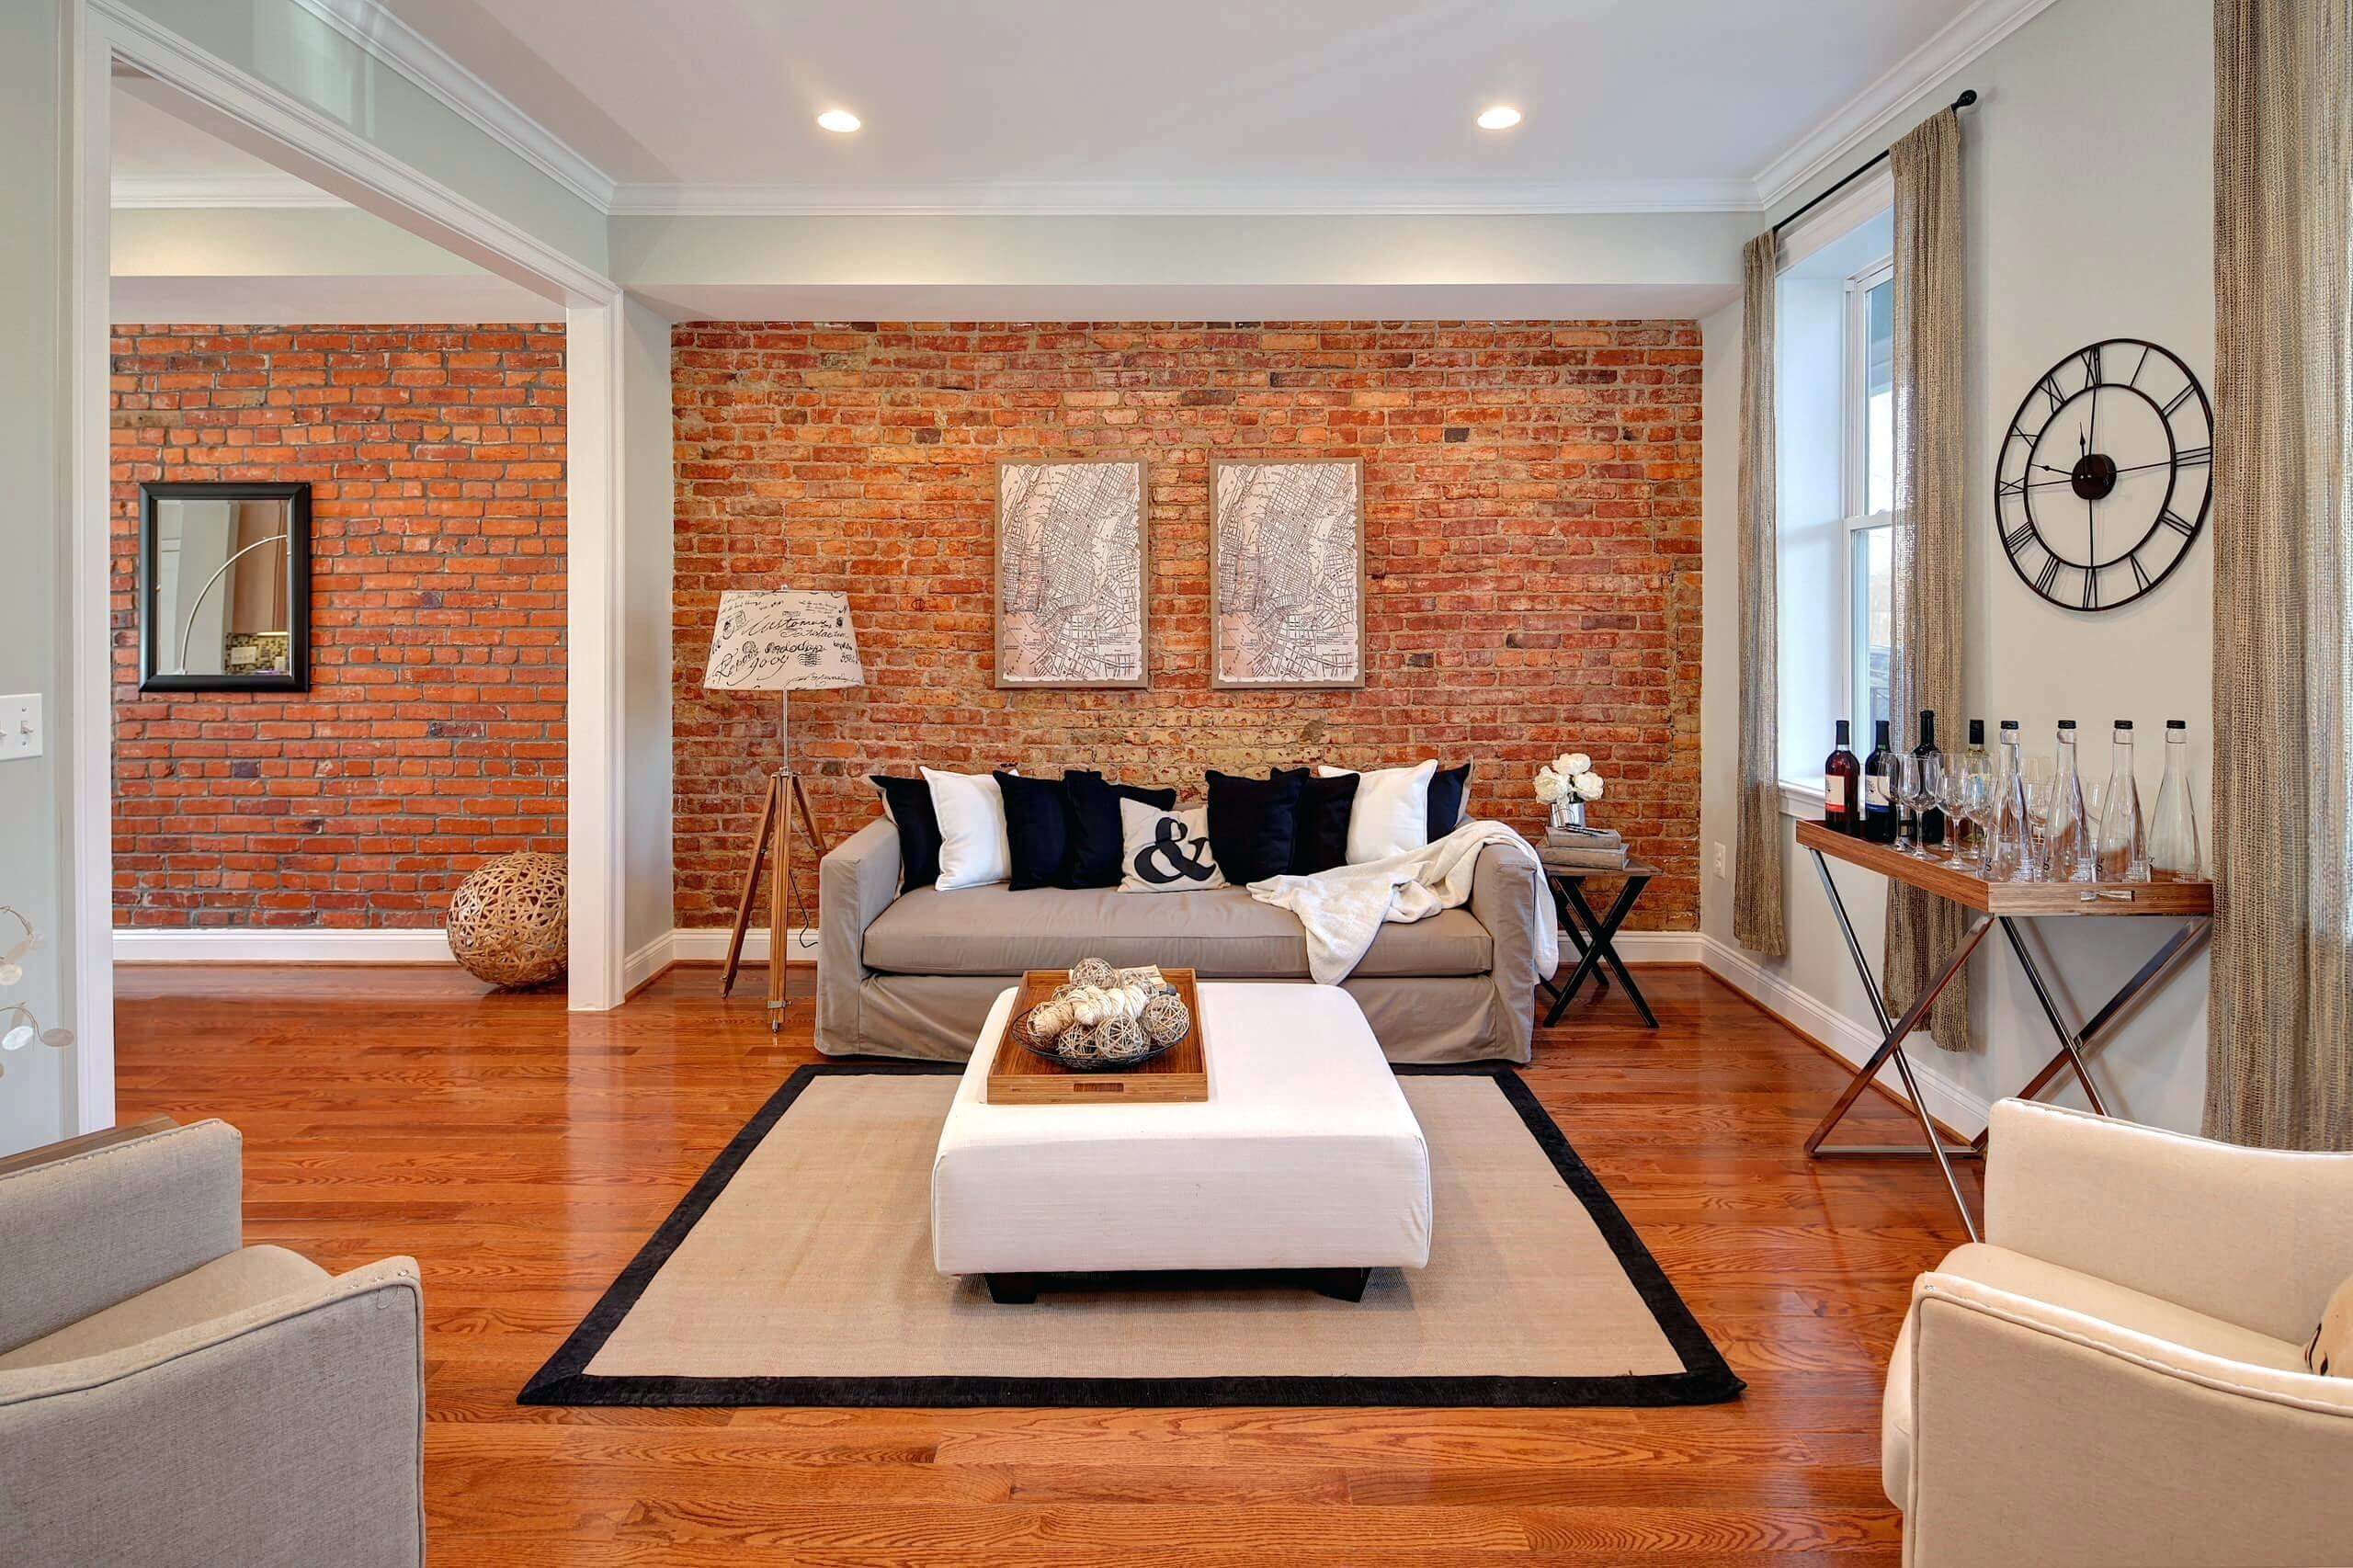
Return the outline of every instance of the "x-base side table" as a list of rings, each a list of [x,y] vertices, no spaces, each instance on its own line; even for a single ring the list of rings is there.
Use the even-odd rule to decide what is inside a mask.
[[[1928,1153],[1936,1159],[1972,1242],[1980,1236],[1951,1165],[1954,1159],[1983,1156],[1984,1133],[1964,1146],[1946,1143],[1929,1116],[1903,1043],[1920,1024],[1944,989],[1961,973],[1986,934],[1998,923],[2061,1049],[2020,1092],[2018,1097],[2032,1098],[2063,1070],[2072,1069],[2095,1113],[2109,1114],[2088,1070],[2086,1053],[2139,996],[2204,937],[2211,926],[2213,903],[2211,881],[2169,880],[2135,882],[1993,881],[1973,873],[1833,831],[1817,820],[1797,825],[1797,843],[1813,854],[1827,899],[1884,1037],[1804,1142],[1813,1157]],[[1973,915],[1956,949],[1944,959],[1900,1019],[1891,1019],[1881,990],[1827,868],[1834,858],[1962,905]],[[2080,1028],[2070,1028],[2017,923],[2024,918],[2179,918],[2183,923]],[[1889,1061],[1893,1062],[1924,1136],[1925,1145],[1826,1145],[1824,1141]]]

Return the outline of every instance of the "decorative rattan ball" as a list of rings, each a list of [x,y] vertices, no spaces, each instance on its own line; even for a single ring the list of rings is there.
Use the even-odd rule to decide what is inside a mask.
[[[1146,1005],[1140,1020],[1143,1032],[1154,1047],[1169,1046],[1181,1040],[1190,1028],[1190,1017],[1184,1002],[1175,993],[1164,993],[1154,996]]]
[[[1113,983],[1115,973],[1113,967],[1102,958],[1092,957],[1082,960],[1071,968],[1070,974],[1070,984],[1079,987],[1108,987]]]
[[[565,971],[567,949],[567,892],[565,859],[558,855],[523,851],[494,858],[469,877],[452,896],[447,916],[447,937],[456,960],[475,976],[498,986],[519,987],[546,982]]]

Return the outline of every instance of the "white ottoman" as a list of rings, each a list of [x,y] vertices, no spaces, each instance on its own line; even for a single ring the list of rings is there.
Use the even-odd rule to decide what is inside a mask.
[[[1423,1267],[1430,1252],[1431,1191],[1427,1145],[1355,1000],[1337,988],[1302,984],[1201,983],[1199,993],[1211,1097],[1196,1104],[988,1105],[986,1077],[1015,997],[1006,991],[988,1017],[942,1130],[931,1180],[935,1267],[945,1275],[985,1274],[998,1301],[1031,1299],[1038,1274],[1154,1270],[1313,1269],[1325,1291],[1355,1300],[1370,1267]]]

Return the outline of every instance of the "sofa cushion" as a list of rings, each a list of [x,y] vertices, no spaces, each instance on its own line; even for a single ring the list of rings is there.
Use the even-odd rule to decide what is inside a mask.
[[[1201,978],[1302,979],[1309,974],[1304,932],[1290,912],[1256,902],[1241,887],[1196,892],[1178,897],[1149,897],[1105,889],[1044,889],[1016,892],[1001,885],[948,892],[922,888],[905,893],[875,918],[866,932],[863,957],[867,969],[889,973],[1006,975],[1067,966],[1083,957],[1100,956],[1120,966],[1150,963],[1195,969]],[[1466,909],[1457,908],[1413,924],[1385,924],[1354,974],[1416,977],[1484,974],[1492,968],[1492,942],[1486,930]]]
[[[1316,777],[1302,768],[1294,771],[1302,790],[1296,814],[1296,830],[1290,872],[1294,875],[1312,875],[1345,865],[1347,829],[1359,778],[1352,773],[1330,777]]]
[[[1450,769],[1438,769],[1432,774],[1427,794],[1427,838],[1434,843],[1451,833],[1464,819],[1467,801],[1467,792],[1472,764],[1466,763]]]
[[[0,1372],[49,1365],[120,1351],[173,1332],[221,1318],[279,1297],[308,1290],[330,1278],[324,1270],[301,1256],[279,1247],[260,1244],[231,1253],[0,1356]]]
[[[939,875],[938,858],[941,837],[927,783],[922,778],[903,778],[879,774],[869,777],[883,798],[886,812],[897,829],[902,868],[901,887],[931,886]]]
[[[1277,769],[1263,780],[1211,769],[1206,773],[1207,830],[1212,850],[1228,881],[1240,885],[1287,873],[1291,866],[1302,774]]]
[[[2305,1371],[2300,1346],[2129,1288],[1997,1245],[1968,1243],[1946,1256],[1935,1271],[2088,1316],[2112,1325],[2222,1358],[2278,1371]],[[1916,1314],[1908,1313],[1893,1349],[1882,1398],[1882,1487],[1890,1500],[1901,1508],[1905,1504],[1915,1430],[1912,1401],[1913,1326]]]
[[[1114,888],[1121,877],[1123,837],[1120,801],[1129,799],[1166,812],[1176,806],[1176,790],[1117,784],[1107,781],[1098,771],[1066,769],[1063,780],[1070,811],[1071,843],[1066,883],[1074,889]]]
[[[1009,886],[1016,891],[1067,885],[1070,850],[1070,806],[1063,781],[1033,778],[1000,769],[993,774],[1002,796],[1010,857]]]

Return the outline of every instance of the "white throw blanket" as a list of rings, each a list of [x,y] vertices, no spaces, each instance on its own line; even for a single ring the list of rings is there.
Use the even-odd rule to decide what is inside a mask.
[[[1336,984],[1347,977],[1372,944],[1382,922],[1413,923],[1468,901],[1480,853],[1490,844],[1523,859],[1535,871],[1531,926],[1536,937],[1536,972],[1549,977],[1560,962],[1558,928],[1536,852],[1519,834],[1499,822],[1469,822],[1425,847],[1307,876],[1281,875],[1248,884],[1248,891],[1256,900],[1290,910],[1300,919],[1306,935],[1312,978],[1320,984]]]

